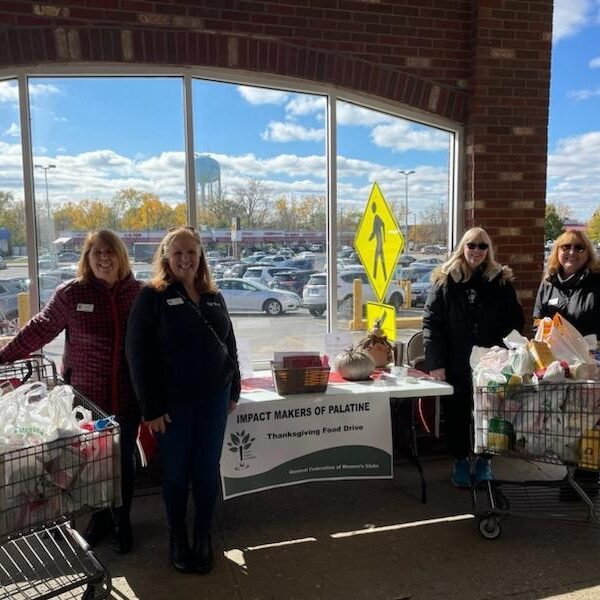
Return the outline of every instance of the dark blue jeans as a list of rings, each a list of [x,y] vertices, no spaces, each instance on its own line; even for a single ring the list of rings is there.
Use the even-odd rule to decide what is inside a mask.
[[[135,453],[139,424],[139,419],[120,420],[121,465],[122,487],[122,508],[116,509],[116,513],[125,517],[129,517],[134,489],[135,475]]]
[[[216,500],[219,490],[219,465],[227,416],[227,411],[230,395],[230,388],[228,387],[213,398],[199,400],[187,399],[172,406],[169,411],[170,421],[164,434],[158,434],[158,438],[162,468],[162,489],[169,527],[172,532],[183,534],[186,530],[186,513],[189,485],[192,484],[195,511],[194,528],[195,539],[209,532]]]

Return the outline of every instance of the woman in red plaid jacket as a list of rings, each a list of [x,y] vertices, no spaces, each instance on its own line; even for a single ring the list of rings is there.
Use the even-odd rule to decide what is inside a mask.
[[[140,418],[140,412],[130,381],[127,363],[124,354],[125,331],[129,312],[142,286],[132,275],[127,250],[121,239],[112,231],[100,230],[87,234],[78,267],[78,277],[59,286],[43,310],[32,318],[12,341],[0,351],[0,362],[9,362],[24,358],[43,347],[64,331],[65,339],[61,370],[64,380],[95,403],[106,413],[117,417],[121,430],[122,506],[111,511],[107,509],[94,514],[83,535],[92,547],[112,529],[112,546],[116,552],[125,553],[131,549],[132,537],[129,517],[134,481],[134,455]]]

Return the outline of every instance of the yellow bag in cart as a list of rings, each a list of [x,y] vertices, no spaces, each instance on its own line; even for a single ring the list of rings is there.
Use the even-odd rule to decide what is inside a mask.
[[[596,430],[588,430],[581,439],[581,458],[579,464],[580,467],[598,470],[600,467],[600,431]]]

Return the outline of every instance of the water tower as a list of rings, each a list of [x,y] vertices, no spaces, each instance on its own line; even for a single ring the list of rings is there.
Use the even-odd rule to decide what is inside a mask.
[[[207,155],[197,155],[195,158],[195,169],[197,186],[200,188],[200,202],[205,205],[207,197],[215,197],[220,198],[221,194],[221,174],[219,162]]]

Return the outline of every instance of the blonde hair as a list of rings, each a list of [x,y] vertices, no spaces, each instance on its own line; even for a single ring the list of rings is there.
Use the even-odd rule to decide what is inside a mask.
[[[549,279],[559,271],[561,267],[558,257],[560,247],[564,244],[579,244],[585,247],[587,251],[587,260],[584,267],[593,272],[600,272],[600,260],[594,246],[585,232],[573,229],[569,229],[558,236],[553,245],[547,261],[547,265],[544,274],[544,279]]]
[[[464,249],[467,244],[479,239],[488,244],[488,246],[485,257],[482,263],[483,271],[483,276],[488,280],[492,278],[502,269],[501,265],[495,261],[493,245],[490,237],[486,230],[480,227],[473,227],[466,231],[448,260],[439,267],[439,271],[446,276],[455,271],[460,271],[462,281],[468,281],[474,273],[467,263],[464,254]]]
[[[118,265],[118,270],[117,274],[118,280],[124,279],[131,274],[131,268],[127,249],[124,243],[116,233],[110,230],[104,229],[87,233],[78,265],[77,274],[80,280],[87,282],[93,277],[93,272],[90,263],[89,257],[94,244],[101,243],[111,248],[115,253]]]
[[[195,275],[195,285],[196,289],[199,293],[216,292],[217,290],[210,273],[199,234],[193,228],[185,226],[181,226],[168,231],[161,242],[155,254],[153,261],[153,276],[148,283],[149,286],[159,290],[163,290],[170,284],[176,281],[169,267],[169,252],[171,247],[175,240],[186,237],[192,239],[197,243],[199,252],[199,265]]]

